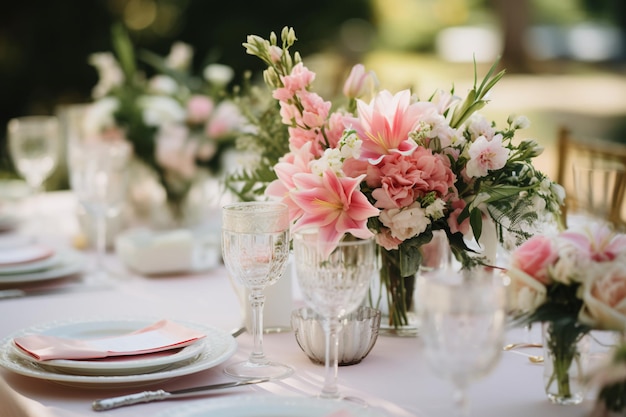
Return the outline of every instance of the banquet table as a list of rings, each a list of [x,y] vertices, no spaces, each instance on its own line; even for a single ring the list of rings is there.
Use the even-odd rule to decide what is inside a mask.
[[[238,328],[242,321],[239,300],[222,264],[204,272],[147,277],[129,271],[113,252],[109,252],[105,260],[108,267],[117,273],[110,286],[0,300],[0,340],[22,329],[44,323],[84,317],[152,317],[199,323],[228,331]],[[264,334],[264,349],[267,356],[291,365],[295,370],[293,375],[284,379],[207,393],[190,398],[141,404],[100,412],[91,410],[92,400],[151,389],[173,390],[233,380],[222,371],[227,364],[246,358],[252,347],[252,337],[247,331],[236,337],[237,349],[233,356],[223,363],[206,370],[150,385],[137,387],[90,388],[72,387],[45,380],[19,375],[6,369],[0,370],[4,393],[0,395],[0,417],[13,416],[17,405],[29,410],[32,416],[67,417],[105,415],[121,417],[142,415],[153,416],[167,409],[195,402],[242,396],[312,397],[320,391],[323,378],[323,366],[312,363],[297,345],[293,331]],[[338,377],[339,388],[344,394],[361,398],[373,408],[378,409],[390,416],[445,417],[455,415],[451,385],[431,372],[422,355],[419,337],[397,337],[381,334],[369,355],[359,364],[340,367]],[[592,392],[583,404],[576,406],[553,405],[547,399],[543,389],[542,364],[532,364],[524,354],[540,354],[539,350],[502,352],[500,361],[492,372],[470,386],[469,390],[471,415],[484,417],[561,416],[586,416],[593,403]],[[60,247],[72,245],[78,229],[75,217],[75,201],[68,191],[48,193],[43,196],[47,226],[40,237]],[[527,336],[521,328],[507,331],[506,343],[523,341]],[[293,285],[293,307],[301,304],[298,288]],[[89,248],[83,251],[89,260],[95,256]],[[538,337],[538,329],[533,327],[534,337]]]

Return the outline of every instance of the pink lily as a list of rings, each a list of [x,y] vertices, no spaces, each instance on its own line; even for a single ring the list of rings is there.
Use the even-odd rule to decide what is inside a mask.
[[[422,116],[434,104],[426,102],[412,102],[410,90],[404,90],[394,95],[386,90],[382,90],[369,104],[357,99],[358,118],[346,118],[345,124],[347,128],[352,128],[356,130],[357,134],[362,140],[361,158],[370,160],[370,163],[375,164],[379,163],[385,155],[392,153],[411,154],[418,145],[408,135],[417,128]]]
[[[344,235],[349,233],[358,238],[369,238],[374,234],[367,228],[367,219],[379,215],[379,210],[372,206],[366,197],[359,189],[359,185],[365,176],[360,176],[356,178],[346,177],[339,177],[331,170],[327,170],[320,176],[313,174],[302,173],[293,175],[293,181],[297,188],[291,194],[292,201],[302,209],[303,215],[295,222],[292,232],[308,227],[314,227],[319,228],[319,235],[322,240],[330,243],[326,249],[326,255],[330,254]]]

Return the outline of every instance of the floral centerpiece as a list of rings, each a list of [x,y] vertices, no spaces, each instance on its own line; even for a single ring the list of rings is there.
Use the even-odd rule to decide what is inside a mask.
[[[614,233],[606,224],[592,223],[576,228],[572,228],[553,235],[536,235],[528,240],[512,253],[510,268],[507,273],[511,280],[509,306],[521,323],[543,322],[544,332],[544,348],[546,352],[546,369],[553,370],[546,375],[546,391],[550,399],[559,403],[577,403],[583,400],[584,395],[578,390],[584,388],[583,379],[585,371],[582,367],[583,354],[579,350],[578,343],[593,329],[624,331],[626,327],[626,235]],[[570,372],[576,372],[576,381],[571,377]]]
[[[407,310],[410,304],[415,275],[420,267],[422,246],[430,241],[435,230],[444,231],[457,258],[466,265],[484,261],[469,249],[465,239],[480,239],[484,220],[494,221],[498,228],[523,241],[529,237],[530,226],[545,215],[558,215],[563,196],[562,189],[533,167],[531,160],[543,151],[533,140],[514,141],[515,132],[529,124],[525,117],[509,117],[506,127],[500,129],[476,112],[487,104],[486,95],[505,73],[495,73],[495,64],[480,84],[475,81],[473,89],[462,99],[449,92],[438,90],[427,100],[419,100],[409,89],[393,93],[387,90],[379,90],[377,76],[360,64],[353,67],[343,89],[344,95],[334,103],[326,100],[313,91],[314,73],[305,66],[299,54],[290,51],[296,40],[294,29],[283,28],[280,41],[274,32],[268,40],[252,34],[244,45],[248,53],[257,56],[267,64],[264,79],[278,105],[275,119],[255,119],[257,135],[276,128],[273,123],[282,122],[288,142],[287,152],[239,176],[230,182],[244,181],[251,190],[250,183],[269,177],[265,187],[256,187],[267,196],[281,199],[289,206],[294,231],[305,227],[316,226],[327,240],[337,243],[348,234],[362,238],[375,234],[382,261],[380,277],[388,299],[390,324],[397,327],[408,324]]]
[[[183,205],[194,182],[199,175],[209,173],[214,175],[220,171],[221,155],[224,150],[234,146],[234,140],[243,127],[245,121],[226,90],[234,75],[233,68],[213,62],[203,68],[202,77],[192,74],[193,47],[182,42],[174,42],[169,55],[163,58],[148,51],[141,51],[137,55],[127,33],[116,25],[113,32],[114,54],[110,52],[93,53],[88,60],[98,70],[99,80],[92,93],[94,101],[87,114],[85,124],[89,131],[110,136],[126,137],[133,145],[135,155],[143,165],[151,170],[164,190],[166,203],[175,220],[183,215]],[[138,57],[142,58],[145,69],[140,70]],[[151,69],[151,77],[145,74]]]

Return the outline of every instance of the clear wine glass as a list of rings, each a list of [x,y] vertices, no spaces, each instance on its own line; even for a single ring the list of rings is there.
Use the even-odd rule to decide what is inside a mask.
[[[319,397],[329,399],[343,399],[337,386],[338,366],[338,339],[341,329],[341,318],[357,309],[363,302],[367,294],[373,273],[376,269],[375,243],[373,239],[345,239],[339,243],[337,247],[328,254],[329,243],[325,241],[314,231],[295,232],[293,239],[294,257],[298,282],[306,304],[323,318],[322,324],[325,334],[325,374],[324,383]]]
[[[60,125],[56,116],[26,116],[15,118],[10,120],[7,127],[9,150],[14,164],[19,174],[23,177],[30,188],[33,196],[33,219],[39,218],[36,212],[39,205],[36,201],[43,189],[44,181],[51,175],[58,163],[60,148]]]
[[[265,356],[263,348],[263,311],[265,300],[264,289],[278,281],[285,271],[289,254],[289,221],[288,208],[285,204],[277,202],[241,202],[224,206],[222,214],[222,253],[225,265],[231,277],[250,290],[249,299],[252,315],[253,350],[247,360],[230,365],[224,369],[227,374],[236,378],[260,378],[281,379],[292,374],[294,370],[290,366],[270,360]]]
[[[455,271],[448,268],[439,273],[433,273],[422,276],[418,283],[417,300],[418,315],[420,320],[420,338],[425,359],[434,373],[453,384],[455,391],[454,399],[459,414],[465,416],[469,415],[469,403],[467,392],[470,383],[488,374],[497,364],[502,351],[506,322],[505,289],[500,274],[491,269],[482,268],[460,271]]]
[[[71,188],[90,218],[95,220],[96,242],[96,263],[93,273],[94,280],[103,280],[109,276],[104,263],[104,257],[106,253],[106,235],[107,217],[117,215],[122,209],[126,200],[126,196],[131,148],[127,142],[118,140],[113,141],[101,140],[71,141],[69,148],[69,171]]]

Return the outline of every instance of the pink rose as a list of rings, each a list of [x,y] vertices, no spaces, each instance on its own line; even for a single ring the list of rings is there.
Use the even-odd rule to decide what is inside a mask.
[[[511,266],[520,270],[531,276],[547,286],[551,281],[549,274],[548,267],[553,264],[558,258],[558,253],[551,239],[542,235],[535,235],[517,248],[512,255]]]
[[[626,330],[626,265],[622,262],[616,262],[614,263],[598,263],[593,266],[591,271],[583,285],[584,290],[583,297],[584,304],[580,314],[580,320],[596,328],[607,330]]]

